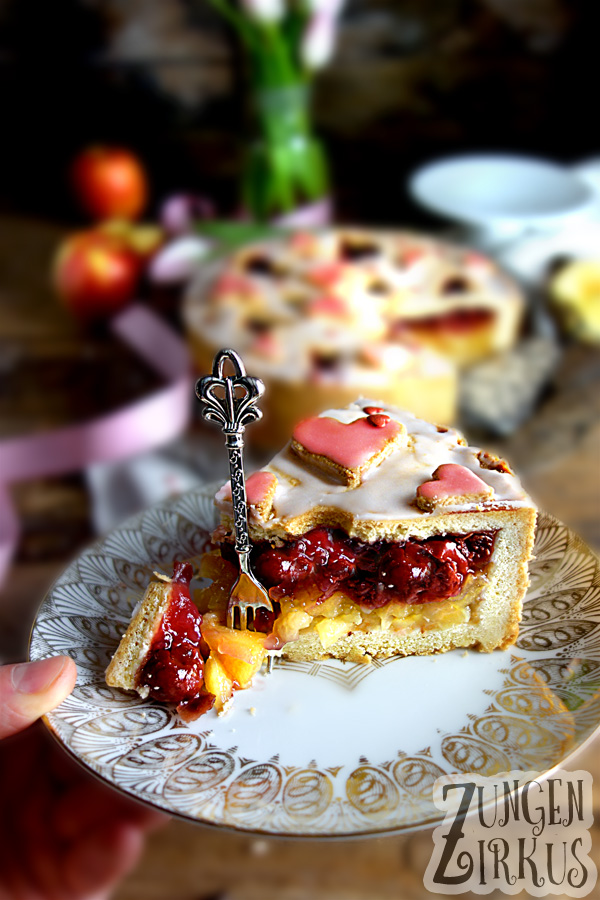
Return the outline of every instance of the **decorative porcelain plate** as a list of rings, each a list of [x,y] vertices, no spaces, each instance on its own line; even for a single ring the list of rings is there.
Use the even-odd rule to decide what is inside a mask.
[[[52,732],[78,760],[111,785],[139,799],[191,821],[266,834],[333,837],[379,835],[437,824],[441,815],[431,800],[432,784],[441,774],[455,772],[490,774],[516,769],[545,772],[561,763],[593,734],[600,724],[600,562],[581,540],[548,515],[541,514],[520,639],[512,649],[488,654],[461,650],[431,657],[395,658],[370,664],[276,662],[272,675],[258,675],[251,689],[236,693],[232,710],[220,718],[212,711],[187,725],[169,707],[127,695],[104,685],[104,671],[154,570],[168,571],[174,556],[196,562],[206,546],[214,523],[213,487],[205,487],[141,514],[83,553],[58,580],[41,606],[32,634],[30,652],[32,659],[65,652],[75,659],[80,674],[73,694],[45,719]]]

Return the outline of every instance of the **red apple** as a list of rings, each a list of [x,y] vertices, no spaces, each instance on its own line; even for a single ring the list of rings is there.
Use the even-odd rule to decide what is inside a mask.
[[[76,234],[66,240],[58,250],[53,267],[53,281],[59,295],[68,309],[81,319],[95,319],[111,315],[126,305],[134,296],[142,270],[143,260],[128,243],[121,238],[109,233],[93,230]]]
[[[136,219],[145,208],[149,193],[147,175],[141,162],[135,154],[124,148],[101,146],[94,146],[86,149],[75,159],[71,172],[71,179],[77,199],[84,210],[92,217],[98,220],[111,218]]]

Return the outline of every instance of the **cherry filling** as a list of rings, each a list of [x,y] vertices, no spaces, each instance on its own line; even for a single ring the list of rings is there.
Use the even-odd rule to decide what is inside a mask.
[[[377,244],[366,241],[362,242],[342,241],[340,245],[339,252],[341,259],[351,262],[380,256],[381,250]]]
[[[395,324],[394,329],[399,335],[406,331],[416,330],[420,331],[464,333],[490,324],[494,318],[494,311],[481,309],[464,309],[441,315],[400,321]]]
[[[466,292],[471,289],[471,284],[465,277],[458,275],[451,276],[444,281],[440,288],[440,293],[443,295],[457,294]]]
[[[155,635],[143,666],[138,676],[137,684],[149,687],[151,697],[160,701],[188,705],[194,700],[196,704],[203,688],[204,660],[200,649],[202,617],[190,598],[189,585],[193,574],[191,565],[175,562],[170,599],[159,628]]]
[[[279,274],[276,266],[273,261],[267,255],[254,255],[245,262],[245,268],[247,272],[258,275],[275,276]]]
[[[368,544],[349,537],[342,531],[320,526],[282,547],[275,548],[266,542],[256,545],[253,552],[253,562],[257,576],[270,590],[270,596],[276,600],[295,593],[296,588],[316,585],[323,601],[339,589],[361,606],[372,609],[380,607],[391,601],[418,603],[443,600],[458,595],[468,574],[482,573],[490,562],[497,531],[476,532],[460,535],[454,534],[420,540],[411,539],[398,543],[379,542]]]

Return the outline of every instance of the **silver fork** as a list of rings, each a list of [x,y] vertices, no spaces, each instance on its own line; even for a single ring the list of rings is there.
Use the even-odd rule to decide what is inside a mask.
[[[239,630],[247,630],[250,624],[254,629],[258,610],[263,609],[273,613],[273,606],[265,589],[253,574],[249,559],[251,548],[248,528],[246,492],[243,464],[243,436],[245,425],[261,418],[262,414],[255,404],[264,392],[264,383],[259,379],[247,375],[241,357],[232,349],[221,349],[214,358],[212,374],[199,379],[196,385],[196,395],[205,405],[201,413],[207,421],[219,424],[223,431],[229,458],[235,537],[235,550],[239,561],[240,573],[230,592],[227,613],[227,625],[232,628],[236,627],[236,612],[239,618]],[[223,371],[228,360],[236,373],[232,376],[224,376]],[[248,617],[249,611],[252,615],[250,622]]]

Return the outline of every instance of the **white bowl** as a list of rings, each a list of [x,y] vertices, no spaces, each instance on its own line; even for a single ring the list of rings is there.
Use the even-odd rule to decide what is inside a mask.
[[[593,201],[593,190],[572,171],[544,160],[519,156],[496,155],[471,155],[448,158],[430,163],[416,171],[410,178],[409,189],[413,198],[424,207],[448,218],[487,230],[502,231],[517,231],[527,227],[552,227],[568,217],[582,213]]]

